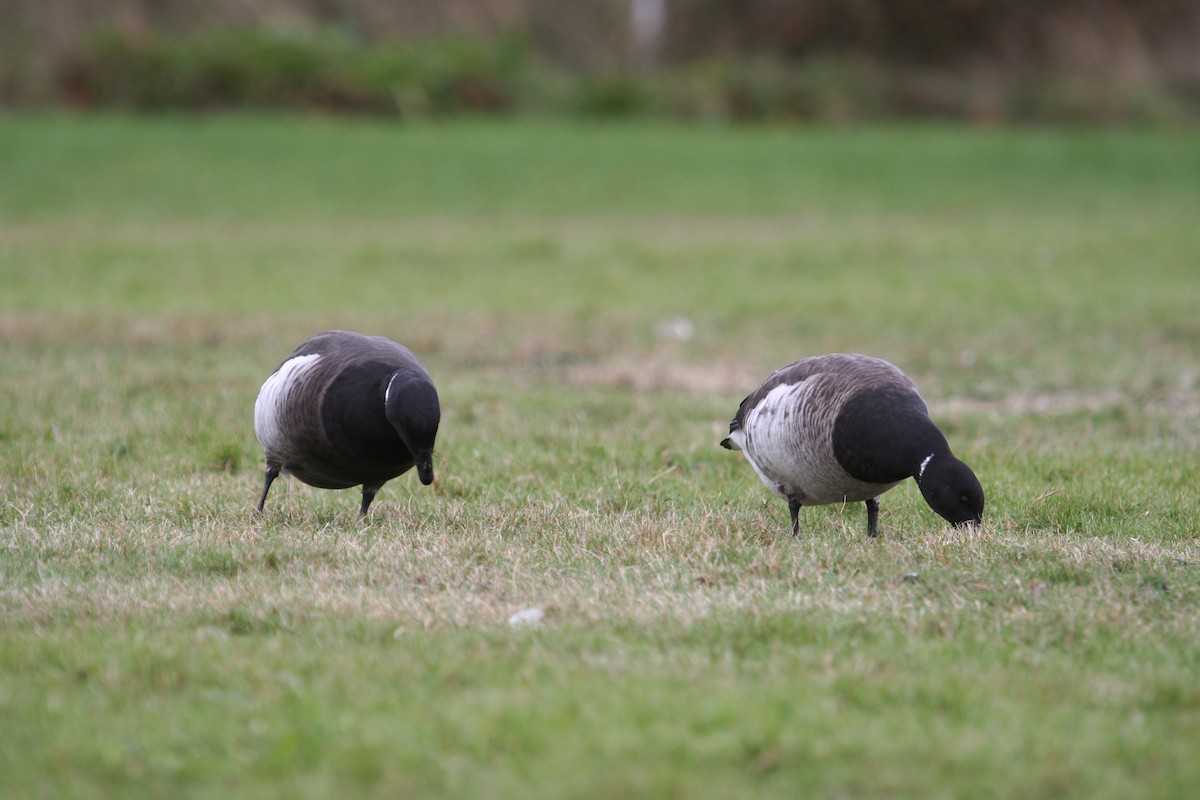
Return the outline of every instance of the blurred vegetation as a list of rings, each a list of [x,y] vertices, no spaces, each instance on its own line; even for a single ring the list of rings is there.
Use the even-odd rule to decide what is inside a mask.
[[[517,39],[505,37],[484,41],[452,37],[425,42],[368,44],[339,29],[278,30],[243,27],[212,29],[181,35],[160,32],[132,41],[110,27],[93,37],[87,56],[63,75],[63,87],[74,105],[117,105],[142,109],[256,107],[323,109],[411,115],[439,114],[460,111],[494,112],[512,107],[522,86],[525,50]]]
[[[440,0],[354,0],[279,2],[272,0],[218,0],[200,5],[179,0],[119,0],[98,4],[75,0],[0,0],[0,102],[10,105],[118,106],[141,109],[286,108],[410,116],[519,112],[670,116],[688,119],[855,121],[908,117],[964,118],[982,124],[1013,121],[1130,123],[1192,121],[1200,115],[1200,5],[1189,0],[1059,0],[983,3],[958,0],[664,0],[665,22],[648,40],[631,30],[631,8],[638,0]]]

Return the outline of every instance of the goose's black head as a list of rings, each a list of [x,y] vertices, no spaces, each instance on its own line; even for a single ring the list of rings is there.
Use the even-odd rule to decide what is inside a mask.
[[[401,370],[392,376],[385,394],[385,411],[387,418],[413,457],[420,481],[426,486],[434,481],[433,452],[440,419],[440,406],[437,391],[427,377],[415,371]]]
[[[916,477],[923,496],[930,507],[953,525],[978,527],[981,522],[985,502],[983,490],[973,471],[964,463],[948,453],[933,456],[925,462]]]

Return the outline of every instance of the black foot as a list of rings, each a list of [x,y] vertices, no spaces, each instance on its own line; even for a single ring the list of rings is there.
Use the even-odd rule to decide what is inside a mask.
[[[360,510],[360,516],[366,517],[369,508],[377,493],[380,487],[369,487],[364,485],[362,489],[362,502]]]
[[[878,524],[879,498],[875,497],[865,501],[867,512],[867,532],[869,537],[876,537],[878,534]]]
[[[792,524],[792,532],[793,536],[798,536],[799,532],[799,521],[798,516],[801,505],[801,500],[797,497],[793,496],[788,498],[788,503]]]
[[[275,479],[279,476],[282,468],[278,465],[268,465],[266,469],[264,486],[257,508],[259,513],[263,512],[265,501],[270,487]]]

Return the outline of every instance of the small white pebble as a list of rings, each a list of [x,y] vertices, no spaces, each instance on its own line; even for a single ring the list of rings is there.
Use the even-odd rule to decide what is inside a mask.
[[[541,622],[545,616],[545,610],[540,607],[533,607],[522,610],[511,615],[508,619],[508,625],[515,626],[535,625]]]
[[[695,325],[691,320],[684,317],[676,317],[660,321],[656,326],[656,334],[660,340],[685,342],[691,340],[695,334]]]

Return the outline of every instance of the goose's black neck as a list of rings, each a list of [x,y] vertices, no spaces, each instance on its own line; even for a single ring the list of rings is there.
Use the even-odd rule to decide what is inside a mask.
[[[436,389],[424,373],[409,369],[401,369],[389,375],[384,393],[384,407],[386,418],[408,448],[419,461],[432,450],[440,420],[440,404]]]
[[[859,393],[844,403],[836,418],[832,438],[834,454],[839,463],[851,476],[868,483],[893,483],[920,474],[922,462],[951,455],[944,437],[929,417],[923,401],[913,392],[883,388]]]

